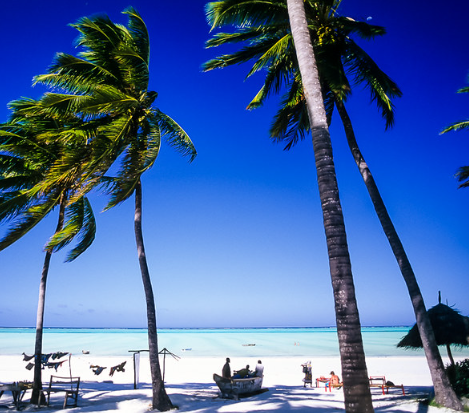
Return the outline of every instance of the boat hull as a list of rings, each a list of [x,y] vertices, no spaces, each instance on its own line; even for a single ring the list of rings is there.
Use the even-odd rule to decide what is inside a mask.
[[[261,391],[262,387],[263,377],[255,377],[239,379],[224,378],[217,374],[213,374],[213,378],[220,390],[223,398],[231,398],[238,399],[240,395],[247,395],[256,393]]]

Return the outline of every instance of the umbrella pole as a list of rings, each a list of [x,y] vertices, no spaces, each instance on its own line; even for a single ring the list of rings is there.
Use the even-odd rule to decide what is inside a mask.
[[[455,365],[451,350],[450,349],[450,344],[446,344],[446,345],[448,356],[450,360],[451,365],[453,366]]]

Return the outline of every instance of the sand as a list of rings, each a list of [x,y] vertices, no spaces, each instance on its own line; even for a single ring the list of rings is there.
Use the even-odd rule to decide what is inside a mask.
[[[265,411],[305,413],[314,408],[315,413],[327,413],[344,411],[343,392],[340,388],[327,393],[323,387],[303,387],[303,375],[301,365],[307,359],[295,357],[275,357],[261,359],[265,367],[263,387],[269,389],[264,393],[237,401],[222,399],[212,377],[214,372],[221,373],[224,358],[207,358],[183,356],[178,361],[167,355],[165,362],[165,381],[166,389],[173,403],[181,412],[204,413],[220,413]],[[62,412],[116,412],[137,413],[149,411],[151,403],[151,381],[147,356],[142,356],[139,376],[140,380],[139,389],[134,389],[133,357],[97,357],[79,354],[71,357],[71,363],[64,362],[57,372],[53,369],[43,369],[43,379],[46,384],[51,374],[65,376],[70,375],[70,366],[73,375],[81,378],[79,406],[62,410],[63,394],[52,394],[50,406],[38,408],[33,405],[25,404],[23,411]],[[406,395],[398,388],[391,389],[389,394],[382,395],[381,389],[372,388],[373,403],[376,412],[388,412],[443,413],[453,411],[426,406],[419,402],[427,397],[432,391],[431,380],[425,357],[375,357],[367,358],[368,374],[382,376],[396,384],[404,384]],[[32,381],[32,372],[25,369],[26,362],[19,356],[0,356],[0,382]],[[313,378],[327,376],[332,369],[340,375],[340,362],[338,358],[312,358],[311,362],[313,367]],[[240,358],[231,358],[231,369],[239,369],[248,364],[253,367],[258,359]],[[7,392],[0,399],[0,409],[14,409],[11,394]],[[126,361],[125,372],[117,372],[111,377],[109,373],[111,367]],[[90,367],[92,365],[107,367],[100,375],[95,375]],[[29,390],[23,400],[28,401],[31,395]]]

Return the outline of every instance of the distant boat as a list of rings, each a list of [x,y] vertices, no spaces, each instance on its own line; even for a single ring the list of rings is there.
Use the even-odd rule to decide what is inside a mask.
[[[191,348],[186,348],[181,350],[184,352],[186,351],[190,351],[193,349]]]
[[[242,346],[256,346],[256,344],[242,344]]]
[[[215,373],[214,372],[213,378],[220,390],[223,398],[234,398],[236,401],[240,395],[247,395],[262,392],[262,388],[263,376],[259,377],[244,378],[240,379],[225,378]]]

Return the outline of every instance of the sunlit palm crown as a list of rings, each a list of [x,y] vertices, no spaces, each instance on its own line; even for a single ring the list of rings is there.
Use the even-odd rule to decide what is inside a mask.
[[[240,43],[243,47],[237,52],[220,56],[203,64],[204,71],[236,64],[253,61],[253,65],[247,77],[261,70],[266,70],[265,84],[247,107],[251,109],[260,106],[271,93],[278,93],[285,90],[280,106],[271,128],[271,137],[279,141],[285,141],[290,149],[309,129],[309,122],[289,24],[286,2],[282,0],[223,0],[207,4],[206,10],[207,18],[213,30],[220,27],[232,26],[231,33],[215,33],[207,43],[207,47],[215,47],[223,45]],[[397,86],[358,45],[350,36],[355,35],[367,40],[386,32],[383,28],[341,16],[336,12],[342,0],[311,1],[305,0],[305,7],[310,33],[318,64],[326,111],[330,121],[334,107],[334,99],[345,100],[351,92],[351,84],[362,84],[367,87],[386,122],[386,127],[392,126],[394,119],[392,97],[402,95]]]
[[[0,126],[0,222],[12,221],[12,225],[0,242],[0,250],[4,249],[23,236],[62,202],[65,207],[65,226],[56,233],[46,245],[46,249],[53,251],[59,250],[74,240],[76,245],[66,259],[72,261],[90,246],[95,236],[95,219],[90,205],[85,196],[77,196],[73,201],[69,201],[77,191],[77,183],[82,173],[80,162],[89,156],[86,145],[73,144],[68,129],[77,133],[83,125],[81,121],[74,117],[60,120],[38,114],[40,102],[30,99],[22,99],[9,103],[13,111],[10,121]]]
[[[189,155],[191,160],[196,156],[196,151],[189,137],[177,123],[152,105],[158,94],[148,90],[150,47],[147,29],[140,15],[131,7],[122,12],[128,15],[128,27],[113,23],[107,16],[84,17],[71,26],[81,32],[76,45],[84,50],[75,57],[64,53],[57,54],[48,74],[37,76],[34,80],[58,91],[46,94],[42,100],[43,110],[47,113],[62,117],[74,112],[88,125],[90,135],[82,137],[93,146],[93,156],[84,167],[85,171],[81,183],[84,193],[98,184],[104,184],[111,195],[109,208],[127,199],[132,193],[141,175],[154,164],[160,149],[162,136],[183,155]],[[120,168],[115,178],[105,178],[106,174],[113,163],[119,160]]]
[[[457,179],[461,183],[459,187],[469,187],[469,166],[461,166],[456,174]],[[441,134],[448,133],[446,132],[453,131],[465,130],[469,129],[469,120],[464,120],[453,123],[442,131]],[[465,87],[458,90],[458,93],[469,93],[469,87]]]
[[[69,255],[69,259],[74,259],[90,245],[94,237],[95,225],[93,213],[85,195],[100,184],[111,196],[108,209],[131,196],[142,174],[154,164],[160,149],[162,137],[184,155],[189,155],[191,161],[197,154],[186,132],[171,118],[152,105],[157,96],[156,92],[148,91],[149,73],[149,41],[147,29],[141,17],[132,7],[123,12],[128,15],[128,27],[114,23],[106,16],[83,17],[73,25],[80,33],[76,44],[82,50],[77,57],[62,53],[57,54],[47,74],[37,76],[34,81],[53,89],[38,101],[23,99],[10,103],[13,113],[11,121],[2,126],[0,134],[0,221],[13,221],[13,226],[0,243],[0,249],[5,248],[26,233],[59,204],[66,206],[66,221],[64,227],[52,237],[46,248],[52,251],[58,250],[77,237],[78,245]],[[105,176],[116,161],[118,165],[116,177]]]

